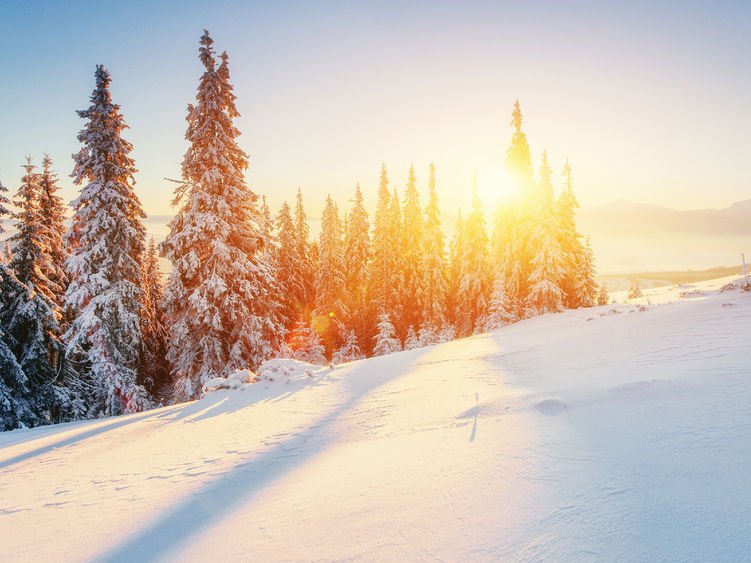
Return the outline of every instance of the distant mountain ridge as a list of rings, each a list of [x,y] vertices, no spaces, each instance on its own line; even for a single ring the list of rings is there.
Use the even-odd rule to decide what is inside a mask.
[[[722,209],[705,209],[679,210],[657,205],[633,203],[622,199],[601,206],[591,207],[583,207],[578,214],[577,222],[581,232],[596,234],[625,234],[638,232],[646,229],[650,231],[668,231],[677,233],[704,234],[714,236],[722,236],[751,235],[751,199],[740,201]]]

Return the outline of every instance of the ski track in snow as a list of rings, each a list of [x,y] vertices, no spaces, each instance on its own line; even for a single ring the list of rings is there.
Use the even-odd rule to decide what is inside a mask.
[[[721,561],[746,559],[751,551],[751,485],[746,484],[751,457],[751,355],[748,344],[751,293],[716,291],[726,279],[680,288],[650,290],[633,302],[543,316],[471,338],[314,371],[314,377],[256,383],[238,390],[218,390],[197,401],[127,416],[0,434],[0,538],[4,560],[106,561],[205,560],[545,560],[568,561],[639,560]]]

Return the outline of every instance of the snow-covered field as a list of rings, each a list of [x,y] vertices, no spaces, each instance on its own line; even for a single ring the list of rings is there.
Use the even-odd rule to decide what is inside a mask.
[[[634,303],[548,315],[468,339],[329,368],[291,370],[276,364],[258,383],[244,384],[241,379],[197,401],[124,417],[0,434],[0,558],[5,561],[296,560],[510,560],[596,561],[637,560],[721,561],[751,558],[751,293],[717,291],[728,279],[649,291]]]

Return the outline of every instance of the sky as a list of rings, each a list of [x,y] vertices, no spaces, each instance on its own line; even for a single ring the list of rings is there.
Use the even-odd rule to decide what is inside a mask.
[[[415,166],[419,189],[426,190],[429,162],[435,162],[439,197],[446,214],[470,205],[472,178],[476,175],[484,198],[504,193],[498,176],[512,132],[509,124],[513,103],[519,99],[536,169],[544,148],[557,174],[568,157],[573,169],[575,193],[584,207],[621,199],[680,208],[724,207],[751,196],[751,48],[751,4],[747,2],[426,2],[231,2],[86,2],[0,0],[2,37],[0,55],[0,180],[15,193],[27,153],[39,164],[44,151],[51,155],[67,200],[72,200],[79,189],[71,183],[72,155],[81,148],[75,136],[84,124],[74,111],[88,107],[96,64],[101,63],[112,72],[111,93],[131,128],[123,135],[134,144],[133,156],[139,171],[135,188],[148,214],[170,214],[173,185],[164,178],[178,178],[185,148],[186,106],[193,100],[202,68],[196,53],[203,28],[209,29],[219,52],[227,49],[239,112],[240,145],[250,156],[247,182],[255,192],[267,195],[273,212],[301,187],[311,216],[319,214],[328,193],[345,206],[359,180],[369,206],[374,206],[381,161],[386,163],[393,186],[403,189],[410,164]]]

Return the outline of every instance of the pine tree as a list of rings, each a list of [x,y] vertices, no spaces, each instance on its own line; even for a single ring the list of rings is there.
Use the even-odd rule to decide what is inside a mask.
[[[85,379],[89,381],[92,392],[88,399],[90,416],[100,412],[110,415],[141,410],[149,406],[148,394],[137,382],[137,370],[143,345],[141,329],[142,267],[145,233],[142,220],[145,215],[133,190],[135,167],[129,154],[133,146],[120,136],[127,126],[119,111],[121,106],[112,103],[109,88],[111,79],[108,71],[100,64],[95,72],[96,86],[91,97],[91,106],[77,114],[88,121],[77,137],[84,146],[75,157],[74,182],[79,185],[86,183],[73,204],[75,210],[71,227],[66,236],[70,255],[67,261],[70,283],[66,293],[66,303],[75,313],[74,319],[65,337],[68,343],[68,353],[77,359]]]
[[[56,383],[61,372],[64,348],[58,337],[59,331],[58,317],[54,303],[34,285],[34,277],[29,277],[29,285],[22,283],[8,266],[0,265],[0,430],[37,425],[61,420],[65,394]],[[17,245],[25,244],[22,238]]]
[[[447,300],[447,311],[449,315],[451,323],[455,325],[459,314],[458,308],[459,288],[461,283],[462,273],[462,261],[465,247],[464,224],[461,210],[459,208],[453,236],[450,244],[449,253],[448,281]]]
[[[329,195],[323,212],[319,245],[319,256],[318,269],[316,275],[316,307],[314,311],[314,325],[323,338],[328,358],[332,356],[333,351],[340,343],[340,324],[346,317],[348,312],[344,303],[344,272],[342,226],[338,213],[338,208]]]
[[[354,332],[357,342],[367,342],[372,336],[368,306],[368,297],[367,293],[369,278],[368,264],[370,257],[370,247],[368,215],[363,203],[363,196],[358,182],[352,207],[347,217],[344,239],[344,254],[346,299],[345,303],[349,312],[345,325]]]
[[[422,307],[424,303],[424,282],[422,274],[424,222],[417,189],[414,169],[411,164],[409,171],[408,182],[406,186],[404,200],[402,216],[402,268],[403,276],[402,301],[401,305],[402,313],[402,326],[419,328],[423,315]]]
[[[559,241],[565,262],[565,271],[560,285],[564,293],[564,304],[566,308],[576,308],[582,305],[582,299],[578,293],[578,289],[581,283],[579,269],[583,262],[584,249],[580,241],[581,235],[576,231],[575,220],[575,213],[579,205],[573,193],[572,184],[571,168],[567,159],[562,173],[565,178],[564,187],[556,203],[560,228],[559,233]]]
[[[394,188],[390,201],[389,212],[389,228],[387,238],[390,242],[392,266],[390,277],[387,282],[386,306],[393,321],[397,336],[401,342],[405,338],[408,327],[405,323],[404,309],[406,300],[405,291],[405,266],[404,257],[405,253],[404,230],[401,208],[396,188]]]
[[[146,252],[143,268],[143,297],[141,322],[144,346],[142,353],[142,366],[140,370],[139,382],[147,389],[152,396],[164,402],[169,399],[170,383],[169,366],[166,359],[167,347],[167,333],[162,311],[163,293],[162,279],[155,242],[152,236]]]
[[[300,308],[305,310],[312,309],[315,298],[315,272],[316,256],[315,250],[309,239],[309,227],[307,221],[307,217],[304,209],[301,189],[298,188],[296,203],[294,214],[295,243],[300,263],[299,273],[302,286],[301,293],[299,297]]]
[[[21,211],[15,216],[18,218],[17,231],[9,240],[15,242],[12,258],[9,265],[13,269],[18,280],[33,290],[39,292],[52,302],[55,300],[54,285],[46,276],[45,271],[47,264],[47,250],[43,220],[39,207],[41,192],[39,181],[39,175],[34,172],[35,166],[31,164],[30,155],[24,168],[27,173],[23,176],[21,185],[16,195],[16,206]]]
[[[423,237],[423,245],[421,271],[424,287],[420,306],[423,312],[424,324],[432,330],[436,330],[446,322],[446,308],[447,276],[445,258],[445,244],[441,226],[440,211],[438,205],[438,199],[435,188],[435,167],[431,162],[430,169],[430,177],[428,187],[428,203],[425,209],[425,225]]]
[[[594,253],[591,244],[589,236],[587,236],[585,244],[579,258],[577,270],[578,274],[575,290],[578,300],[579,307],[593,307],[597,299],[597,293],[598,289],[595,280]]]
[[[511,143],[507,151],[506,158],[506,163],[510,173],[521,183],[523,187],[528,187],[532,181],[533,171],[529,146],[525,134],[521,131],[522,121],[522,114],[518,100],[516,100],[512,114],[512,120],[510,123],[515,129],[513,134]]]
[[[388,189],[388,178],[386,168],[384,163],[381,171],[376,210],[374,221],[372,243],[372,260],[370,282],[370,299],[374,312],[389,307],[391,298],[390,292],[392,287],[391,278],[394,272],[395,250],[393,246],[390,209],[390,193]]]
[[[600,286],[598,294],[596,303],[598,306],[607,305],[609,304],[610,300],[609,294],[608,294],[606,286],[604,284]]]
[[[385,311],[381,311],[378,317],[377,325],[377,329],[373,351],[374,356],[379,356],[403,350],[401,344],[396,335],[393,323]]]
[[[505,281],[501,278],[496,278],[493,283],[490,297],[488,313],[487,317],[484,321],[484,331],[494,330],[515,322],[519,319],[515,315],[505,288]]]
[[[404,350],[412,350],[421,347],[421,341],[418,335],[413,326],[410,326],[408,330],[404,345]]]
[[[200,41],[199,57],[205,69],[199,83],[196,105],[189,105],[186,138],[190,144],[182,164],[183,183],[178,189],[175,203],[183,205],[170,224],[170,232],[162,246],[162,252],[173,264],[164,300],[169,327],[168,359],[172,366],[176,400],[197,399],[206,380],[219,376],[225,376],[237,369],[255,368],[278,348],[284,331],[279,314],[275,278],[264,256],[268,241],[264,240],[263,225],[264,218],[258,206],[258,197],[246,186],[243,174],[248,165],[248,158],[235,141],[240,134],[232,120],[239,116],[229,80],[228,57],[223,52],[221,65],[217,68],[211,38],[206,30]]]
[[[340,364],[355,361],[365,357],[362,353],[358,344],[357,336],[353,330],[348,330],[344,339],[344,344],[334,352],[332,360],[333,364]]]
[[[42,226],[42,238],[44,242],[44,256],[41,262],[40,266],[44,274],[50,282],[50,288],[54,296],[56,305],[63,311],[65,307],[65,293],[67,289],[69,278],[64,266],[68,256],[64,241],[66,230],[66,206],[61,197],[55,194],[59,189],[57,176],[52,170],[52,161],[49,155],[45,154],[42,164],[42,173],[38,176],[39,192],[39,210]]]
[[[548,164],[546,152],[543,152],[537,201],[535,207],[537,212],[536,227],[531,236],[531,249],[535,254],[531,261],[532,270],[529,277],[528,284],[530,289],[525,301],[526,317],[563,310],[563,292],[559,285],[565,273],[565,264],[558,236],[560,230],[552,183],[552,171]]]
[[[303,261],[298,252],[295,229],[289,205],[284,202],[276,219],[276,242],[273,259],[273,266],[279,286],[279,299],[282,307],[280,314],[284,319],[285,325],[289,330],[306,307],[306,293]]]
[[[290,334],[287,343],[287,347],[292,358],[301,361],[313,364],[322,365],[326,363],[325,348],[318,334],[303,317],[298,320]]]
[[[10,201],[6,195],[5,195],[8,191],[6,187],[0,181],[0,235],[6,232],[6,230],[3,225],[6,220],[12,216],[12,213],[7,206],[10,205]]]
[[[460,276],[457,299],[457,320],[456,324],[457,332],[461,335],[470,334],[477,329],[481,328],[481,324],[487,313],[487,307],[490,281],[488,263],[488,239],[485,229],[485,220],[482,213],[482,205],[475,185],[473,199],[473,210],[463,225],[463,235],[464,243],[460,263]]]
[[[521,317],[523,313],[524,303],[529,290],[527,282],[530,272],[530,259],[535,253],[530,247],[530,240],[533,227],[532,218],[535,214],[532,209],[535,190],[530,152],[526,136],[521,130],[522,115],[518,100],[514,106],[511,124],[515,129],[506,156],[506,166],[512,181],[516,184],[517,197],[499,206],[496,216],[493,238],[493,261],[495,265],[493,277],[503,279],[504,288],[514,316]]]

